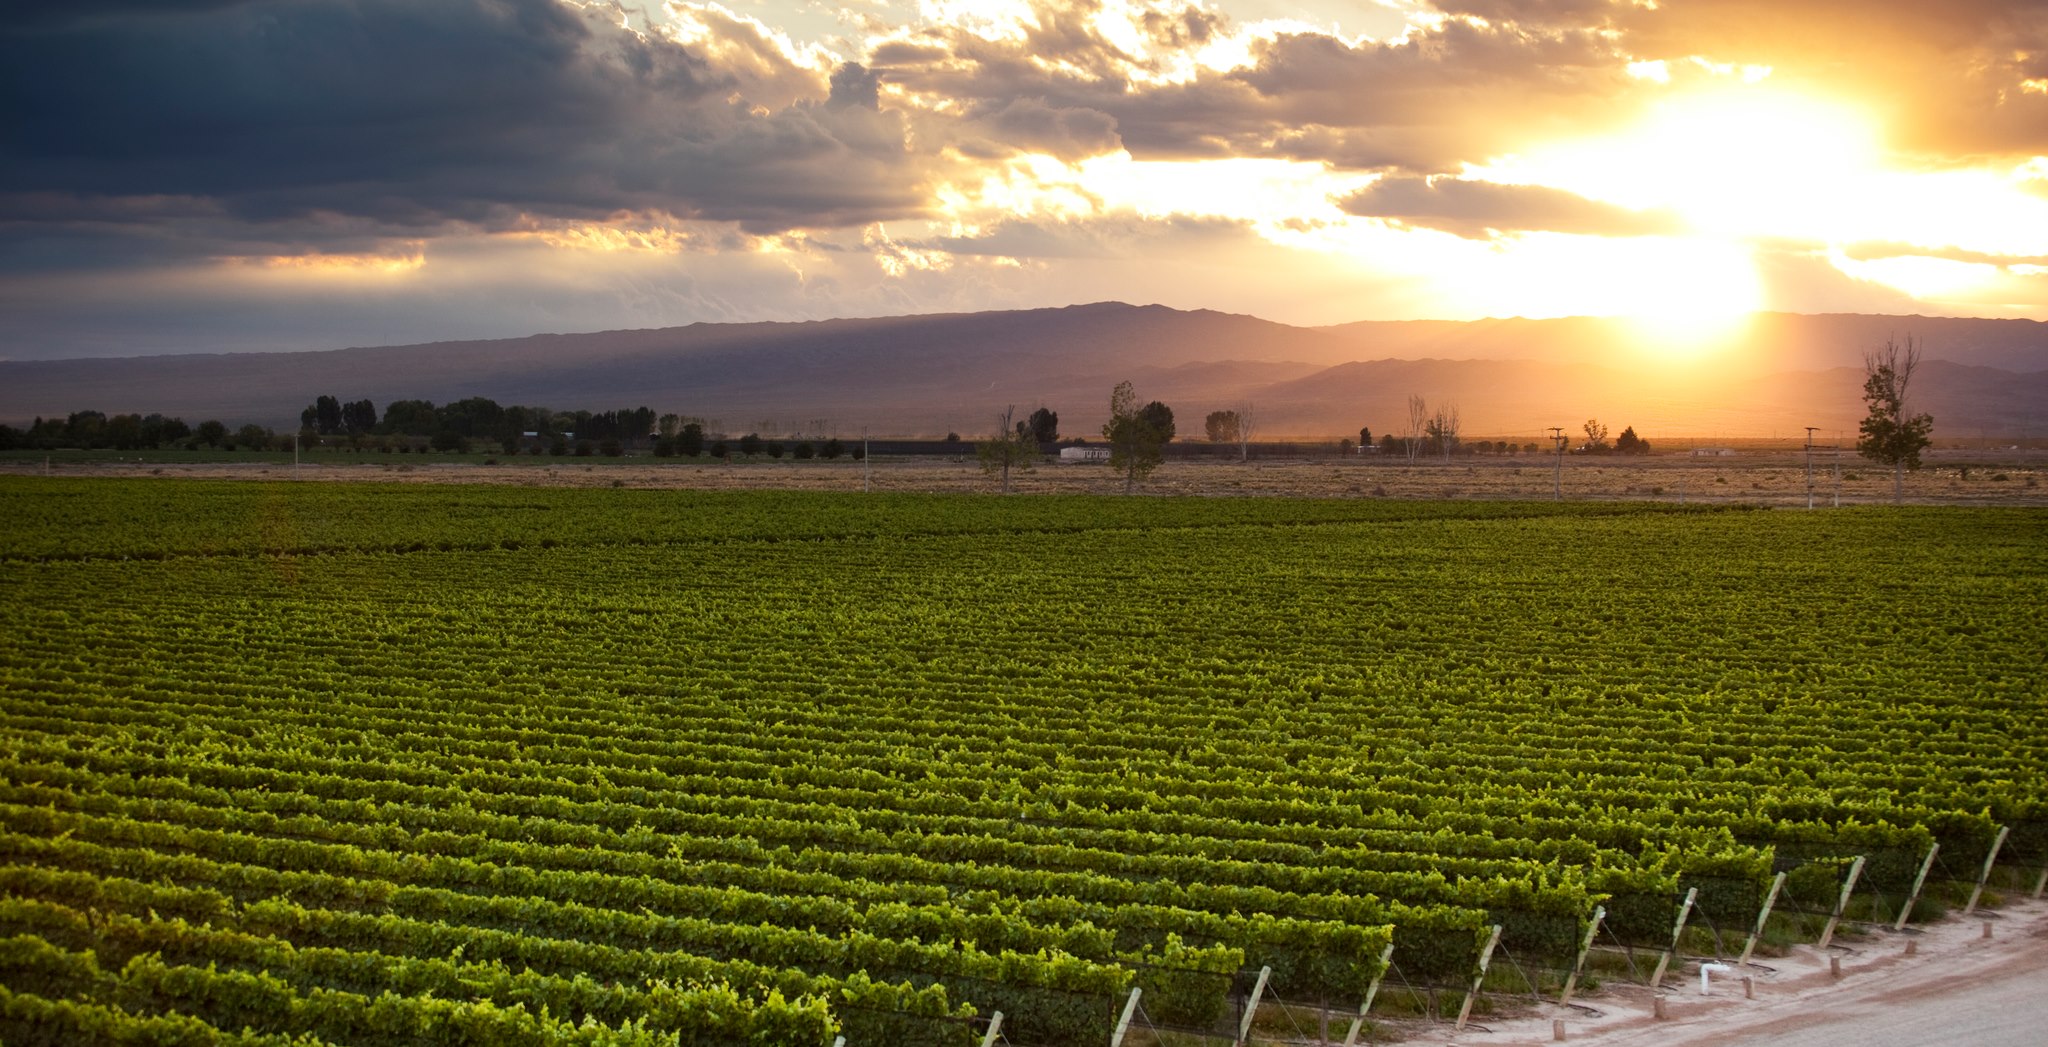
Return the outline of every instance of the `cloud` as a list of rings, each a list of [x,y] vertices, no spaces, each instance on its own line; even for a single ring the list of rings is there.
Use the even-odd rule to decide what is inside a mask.
[[[1640,58],[1676,60],[1696,56],[1716,62],[1770,66],[1773,82],[1831,97],[1845,98],[1876,111],[1888,128],[1892,146],[1932,160],[1967,163],[1987,155],[2048,153],[2048,95],[2024,89],[2048,52],[2048,5],[2036,0],[1963,0],[1933,4],[1905,0],[1719,0],[1713,3],[1615,4],[1607,21],[1619,45]]]
[[[968,113],[960,133],[959,147],[970,156],[993,160],[1020,152],[1038,152],[1070,162],[1115,151],[1123,147],[1114,118],[1097,110],[1084,108],[1053,108],[1038,98],[1024,98],[978,104]]]
[[[479,229],[506,228],[531,214],[580,219],[648,207],[765,228],[850,224],[917,213],[923,205],[921,163],[906,147],[901,117],[878,110],[876,78],[859,65],[807,69],[749,22],[726,17],[701,19],[692,43],[621,28],[611,7],[576,8],[549,0],[472,0],[422,5],[398,0],[272,0],[235,5],[194,4],[157,18],[61,20],[0,30],[0,104],[20,116],[0,141],[0,196],[71,194],[73,213],[99,205],[105,221],[151,222],[137,201],[203,199],[217,204],[223,219],[251,225],[303,223],[322,214],[360,220],[396,235],[461,223]],[[807,95],[769,109],[749,89],[781,102],[795,81],[808,86]]]
[[[1658,211],[1638,211],[1590,199],[1562,190],[1536,185],[1511,185],[1463,179],[1389,176],[1339,202],[1346,212],[1357,216],[1393,219],[1405,225],[1435,229],[1470,239],[1491,239],[1503,233],[1539,231],[1614,237],[1673,235],[1683,229],[1676,215]]]
[[[1316,160],[1347,168],[1442,172],[1510,150],[1533,135],[1618,118],[1639,86],[1626,75],[1626,59],[1597,31],[1578,27],[1532,28],[1450,20],[1387,42],[1344,40],[1322,32],[1272,34],[1232,24],[1206,10],[1165,3],[1039,0],[1038,21],[1019,33],[989,36],[963,25],[925,25],[876,44],[868,59],[894,83],[919,96],[967,99],[983,109],[1021,98],[1036,99],[1053,109],[1097,112],[1113,120],[1123,145],[1142,160],[1245,156]],[[1224,64],[1200,58],[1228,37],[1242,60]]]
[[[1626,209],[1555,188],[1483,180],[1574,182],[1513,171],[1548,142],[1597,140],[1687,96],[1734,84],[1727,69],[1768,77],[1770,89],[1868,109],[1893,157],[1914,168],[2034,169],[2048,141],[2048,6],[2041,0],[1422,0],[1373,10],[1374,38],[1293,22],[1235,22],[1229,0],[1017,0],[1006,4],[861,2],[837,14],[844,35],[820,36],[829,5],[805,6],[810,41],[741,13],[774,7],[674,0],[642,9],[593,0],[85,0],[0,9],[0,354],[147,342],[158,331],[202,331],[208,310],[315,344],[630,325],[1038,304],[1112,296],[1350,320],[1380,305],[1398,315],[1449,315],[1470,300],[1443,283],[1473,255],[1527,249],[1551,232],[1583,238],[1580,249],[1625,253],[1681,228],[1671,213]],[[1811,242],[1778,262],[1788,307],[1897,297],[1837,272]],[[2017,233],[2000,240],[1954,233],[1962,248],[1848,247],[1850,260],[1911,256],[2020,270],[2040,264],[2040,249]],[[1914,241],[1951,236],[1939,216],[1917,226],[1870,226],[1864,237]],[[2037,292],[2013,284],[2011,301],[2039,311]]]
[[[1962,263],[1998,266],[2048,266],[2048,254],[2024,255],[2004,255],[1949,246],[1934,247],[1892,242],[1864,242],[1846,245],[1842,249],[1843,256],[1858,261],[1871,261],[1898,258],[1930,258]]]

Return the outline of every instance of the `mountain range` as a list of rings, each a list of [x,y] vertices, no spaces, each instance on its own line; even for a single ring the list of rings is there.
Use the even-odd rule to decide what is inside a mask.
[[[1534,439],[1552,425],[1574,431],[1589,417],[1658,440],[1802,436],[1805,425],[1850,440],[1862,414],[1863,353],[1911,337],[1926,358],[1913,383],[1911,408],[1934,414],[1936,438],[2048,436],[2048,324],[2037,321],[1854,315],[1759,314],[1713,342],[1679,351],[1628,320],[1592,318],[1368,322],[1310,329],[1218,312],[1100,303],[1061,308],[790,323],[725,324],[324,351],[0,361],[0,420],[12,424],[83,409],[162,414],[290,427],[313,398],[450,401],[476,396],[561,410],[648,407],[707,419],[714,431],[907,436],[984,433],[1005,405],[1056,410],[1066,435],[1092,435],[1105,419],[1111,387],[1130,379],[1140,398],[1172,405],[1185,435],[1197,435],[1208,411],[1250,405],[1260,437],[1332,437],[1400,429],[1410,395],[1457,405],[1466,435]]]

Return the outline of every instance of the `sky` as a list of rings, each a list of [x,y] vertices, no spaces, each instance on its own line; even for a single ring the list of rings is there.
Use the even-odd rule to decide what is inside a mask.
[[[1380,319],[1628,315],[1676,353],[1756,310],[2048,318],[2048,0],[739,0],[633,5],[567,0],[75,0],[0,10],[0,359],[334,348],[538,333],[1054,306],[1108,300],[1245,313],[1303,326]]]

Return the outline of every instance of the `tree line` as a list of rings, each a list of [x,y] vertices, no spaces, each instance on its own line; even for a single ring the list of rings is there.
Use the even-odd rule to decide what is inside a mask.
[[[136,450],[169,447],[258,450],[337,443],[356,449],[413,450],[422,442],[436,451],[465,452],[481,441],[508,453],[621,455],[628,447],[648,447],[656,456],[782,456],[837,458],[849,450],[837,439],[794,441],[793,448],[751,432],[734,442],[709,436],[704,420],[647,408],[564,412],[473,397],[441,405],[418,399],[393,400],[381,413],[370,399],[347,401],[323,393],[301,411],[299,431],[283,436],[254,423],[233,430],[215,418],[194,425],[158,413],[109,415],[89,409],[60,419],[37,417],[25,431],[0,424],[0,450],[66,448]],[[1932,416],[1908,412],[1905,393],[1922,357],[1911,337],[1866,354],[1864,392],[1867,414],[1859,428],[1858,454],[1894,468],[1895,498],[1902,497],[1904,472],[1919,468],[1919,454],[1931,444]],[[1110,418],[1102,428],[1111,468],[1123,474],[1127,492],[1159,465],[1177,430],[1172,409],[1156,399],[1140,406],[1131,382],[1123,381],[1110,394]],[[1376,448],[1381,455],[1450,460],[1454,454],[1539,452],[1540,444],[1461,439],[1462,418],[1455,402],[1430,406],[1422,396],[1410,395],[1404,431],[1384,433],[1376,445],[1369,426],[1359,428],[1356,449]],[[1012,471],[1025,471],[1060,440],[1058,413],[1042,406],[1020,420],[1013,405],[998,413],[995,433],[975,448],[983,467],[1009,490]],[[1552,436],[1556,453],[1646,455],[1652,446],[1628,426],[1610,443],[1606,424],[1590,418],[1581,427],[1585,440],[1575,446],[1556,428]],[[1256,422],[1252,403],[1208,413],[1202,430],[1210,444],[1237,444],[1241,460],[1247,457]]]

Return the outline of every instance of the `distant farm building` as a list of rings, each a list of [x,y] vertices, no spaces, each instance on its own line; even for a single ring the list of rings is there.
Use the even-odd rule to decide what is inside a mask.
[[[1109,447],[1089,446],[1071,446],[1060,449],[1060,462],[1067,463],[1108,462],[1110,455]]]
[[[1733,448],[1696,448],[1691,451],[1691,455],[1695,457],[1732,457],[1738,454]]]

